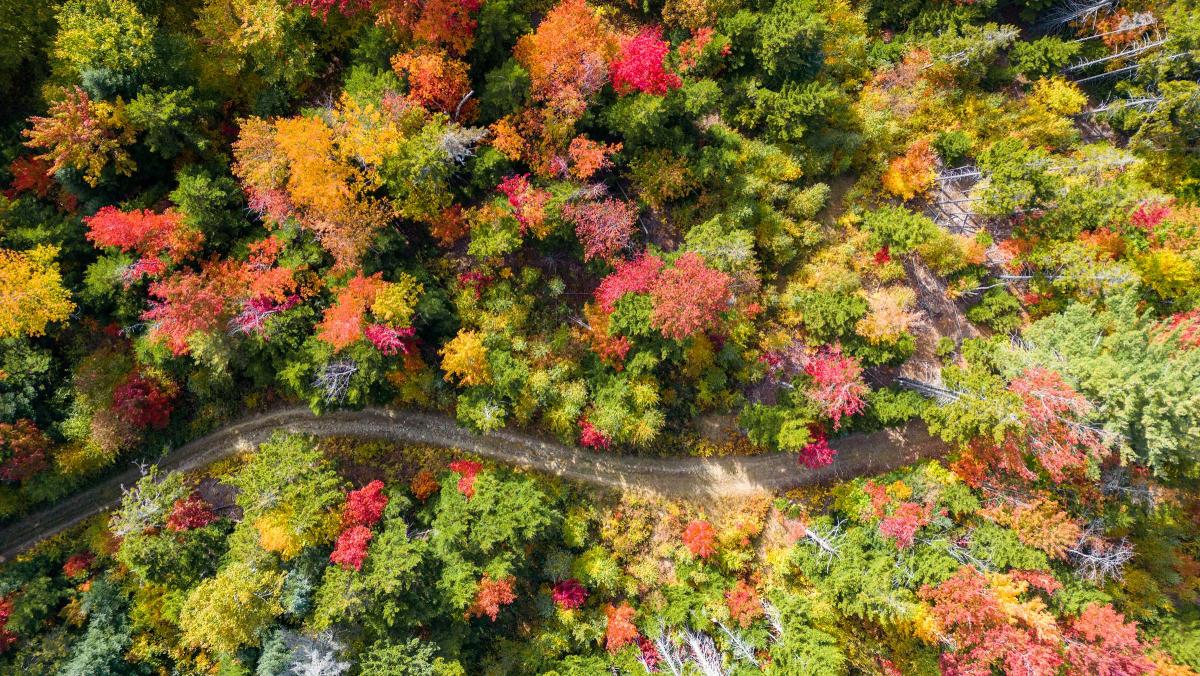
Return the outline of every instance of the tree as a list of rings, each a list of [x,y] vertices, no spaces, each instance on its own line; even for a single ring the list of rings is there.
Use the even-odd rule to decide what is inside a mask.
[[[336,10],[343,15],[348,17],[370,9],[372,0],[292,0],[293,4],[308,8],[313,16],[321,16],[326,19],[330,11]]]
[[[588,591],[579,581],[573,578],[568,578],[555,584],[552,590],[552,599],[558,607],[564,610],[573,610],[582,607],[588,596]]]
[[[348,492],[342,514],[342,522],[344,527],[357,526],[373,527],[382,517],[389,500],[388,496],[383,492],[384,486],[383,482],[379,480],[373,480],[362,488]]]
[[[925,193],[933,186],[936,177],[935,166],[936,159],[930,143],[925,139],[920,139],[909,146],[905,154],[892,160],[882,178],[883,186],[892,194],[906,201]]]
[[[501,606],[510,604],[517,598],[512,588],[515,578],[511,576],[500,579],[492,579],[485,574],[479,583],[474,602],[467,611],[468,616],[478,617],[487,616],[494,623],[498,617]]]
[[[115,389],[113,393],[114,411],[120,420],[136,429],[162,429],[166,427],[173,407],[171,401],[175,395],[175,389],[171,384],[152,379],[135,370],[121,383]]]
[[[12,423],[0,423],[0,481],[18,482],[28,480],[47,466],[46,456],[50,448],[50,441],[30,420],[22,419]]]
[[[646,293],[653,288],[664,265],[662,260],[651,254],[645,253],[627,262],[618,262],[615,267],[615,271],[603,279],[593,294],[601,309],[611,314],[615,309],[617,301],[628,293]]]
[[[69,292],[63,287],[61,275],[54,261],[59,251],[57,247],[39,246],[27,251],[16,251],[0,248],[0,339],[23,336],[39,336],[44,334],[49,323],[66,320],[75,307],[70,298]]]
[[[129,75],[151,66],[156,58],[154,46],[156,27],[154,18],[145,16],[133,0],[67,0],[58,12],[59,30],[55,37],[54,56],[78,74],[84,74],[89,71],[107,71],[117,75]]]
[[[123,212],[109,205],[99,210],[93,216],[85,218],[84,222],[88,229],[87,238],[98,246],[114,247],[126,253],[133,252],[144,258],[168,257],[172,262],[178,262],[199,249],[204,237],[202,232],[184,226],[182,215],[172,209],[159,214],[146,210]]]
[[[442,368],[446,372],[445,380],[453,382],[456,378],[460,385],[466,387],[489,384],[492,380],[490,368],[487,359],[488,351],[483,342],[483,335],[474,331],[460,330],[458,334],[438,351],[442,356]]]
[[[206,527],[219,519],[218,515],[213,511],[212,506],[198,492],[194,492],[186,498],[177,499],[172,506],[171,511],[166,520],[166,528],[175,532],[184,532]]]
[[[716,553],[716,531],[708,521],[700,520],[693,520],[687,526],[682,534],[683,543],[693,555],[705,560]]]
[[[629,202],[609,198],[602,201],[574,202],[565,206],[562,211],[563,217],[575,224],[577,234],[584,247],[584,261],[596,258],[611,260],[630,243],[637,220],[637,209]]]
[[[602,23],[596,12],[586,4],[585,0],[562,0],[546,15],[534,33],[522,37],[518,42],[514,52],[517,59],[530,75],[534,99],[545,103],[556,113],[571,118],[582,114],[588,98],[602,87],[608,80],[608,64],[617,47],[615,37]]]
[[[865,396],[870,390],[862,379],[862,368],[854,358],[842,353],[840,347],[829,348],[823,347],[811,355],[805,362],[804,371],[812,380],[812,385],[807,391],[808,395],[821,406],[825,415],[832,419],[834,428],[839,428],[843,417],[855,415],[863,411],[866,407]]]
[[[136,135],[125,119],[121,106],[103,102],[93,102],[83,88],[75,87],[64,91],[63,98],[51,106],[48,117],[31,117],[32,128],[23,132],[27,146],[46,150],[35,158],[52,162],[46,173],[54,173],[66,168],[79,170],[88,184],[94,187],[100,183],[102,172],[111,165],[116,174],[131,175],[136,166],[125,147],[133,143]]]
[[[380,272],[365,278],[359,272],[338,294],[334,304],[327,308],[323,319],[317,328],[317,335],[319,339],[334,347],[335,351],[339,351],[362,339],[365,326],[365,314],[372,307],[377,295],[386,285]]]
[[[748,628],[758,618],[764,615],[763,605],[754,586],[743,580],[738,580],[732,588],[725,592],[725,600],[732,620],[743,628]]]
[[[611,653],[615,653],[628,644],[636,641],[639,635],[639,631],[632,621],[636,611],[628,602],[622,602],[618,607],[608,603],[604,608],[607,619],[604,639],[606,649]]]
[[[672,267],[665,270],[659,275],[650,292],[654,305],[650,318],[652,325],[659,329],[666,337],[680,341],[702,330],[713,328],[718,320],[719,313],[729,308],[732,300],[730,289],[732,278],[727,274],[707,267],[702,256],[692,252],[686,252],[677,259]]]
[[[335,507],[343,504],[342,482],[322,453],[304,436],[277,433],[267,442],[262,444],[246,465],[228,481],[240,490],[236,500],[247,520],[254,521],[267,516],[279,519],[286,533],[297,540],[300,548],[332,540],[336,521]]]
[[[621,42],[619,55],[612,61],[611,66],[613,87],[621,94],[627,94],[634,91],[656,95],[664,95],[673,89],[679,88],[683,83],[678,76],[667,71],[664,66],[664,60],[670,49],[670,44],[662,39],[662,27],[645,27],[635,36],[624,38]]]
[[[459,492],[464,496],[469,499],[474,496],[474,483],[477,475],[483,469],[483,465],[479,462],[468,460],[457,460],[451,462],[449,466],[450,470],[459,475],[456,487]]]
[[[259,644],[260,631],[284,611],[279,601],[285,573],[263,566],[256,566],[244,561],[235,561],[220,570],[216,576],[203,581],[188,594],[181,610],[179,621],[183,644],[217,653],[231,654],[240,648]]]
[[[1067,633],[1066,663],[1072,671],[1107,676],[1119,676],[1149,673],[1155,670],[1155,664],[1146,656],[1146,647],[1138,640],[1136,623],[1126,623],[1123,615],[1117,612],[1109,604],[1089,603],[1078,616],[1070,621]]]
[[[360,570],[367,555],[367,548],[374,535],[368,527],[361,525],[355,525],[349,527],[341,533],[337,539],[335,546],[330,556],[330,561],[339,565],[346,569]]]
[[[468,63],[450,57],[444,52],[426,48],[399,54],[392,58],[393,70],[408,83],[408,100],[428,110],[445,113],[458,122],[474,120],[478,102],[469,98],[472,92],[468,74]]]

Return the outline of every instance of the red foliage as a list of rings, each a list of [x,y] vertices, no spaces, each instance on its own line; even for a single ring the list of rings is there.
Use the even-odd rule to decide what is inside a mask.
[[[8,618],[10,617],[12,610],[12,606],[11,599],[8,596],[0,597],[0,654],[4,653],[15,644],[17,640],[17,636],[6,628]]]
[[[603,608],[608,619],[605,634],[605,641],[606,649],[611,653],[615,653],[627,644],[636,640],[640,634],[632,620],[636,611],[625,601],[618,607],[608,604]]]
[[[579,608],[584,604],[588,596],[588,591],[580,582],[572,578],[569,578],[554,585],[552,595],[554,602],[562,609],[567,610],[571,610]]]
[[[830,447],[824,430],[817,428],[812,431],[814,440],[802,448],[798,456],[798,462],[806,468],[815,469],[831,464],[838,452]]]
[[[678,76],[667,71],[664,66],[664,60],[670,49],[670,44],[662,39],[662,27],[647,27],[635,36],[622,40],[620,54],[611,64],[612,81],[615,89],[621,94],[627,94],[635,91],[663,96],[669,91],[680,87],[683,83]]]
[[[1000,446],[985,442],[976,443],[971,449],[981,462],[1027,480],[1033,480],[1037,476],[1025,465],[1024,456],[1028,453],[1035,457],[1053,481],[1060,482],[1066,479],[1068,474],[1077,474],[1083,470],[1089,458],[1098,459],[1108,452],[1107,443],[1103,433],[1083,423],[1092,410],[1091,404],[1066,383],[1058,373],[1045,368],[1030,368],[1010,383],[1009,389],[1022,399],[1025,428],[1009,433]]]
[[[716,533],[714,528],[709,522],[702,520],[692,520],[685,529],[682,536],[683,543],[692,554],[702,559],[706,559],[716,552]]]
[[[714,326],[721,311],[729,308],[731,300],[730,287],[732,280],[729,275],[707,267],[702,255],[688,251],[679,257],[672,268],[663,271],[658,277],[650,291],[654,304],[650,319],[651,324],[669,338],[682,340],[700,331]]]
[[[1172,207],[1168,204],[1154,204],[1145,202],[1140,204],[1136,210],[1131,214],[1130,219],[1131,223],[1151,235],[1156,227],[1172,213]]]
[[[160,214],[147,210],[123,212],[110,205],[96,212],[93,216],[85,218],[84,222],[88,229],[86,236],[97,246],[114,247],[126,253],[135,252],[144,257],[170,256],[177,261],[198,250],[203,241],[203,233],[186,227],[180,214],[170,209]]]
[[[366,327],[364,334],[368,341],[381,353],[390,356],[398,354],[409,354],[411,338],[415,335],[415,328],[407,327],[400,329],[381,324],[373,324]]]
[[[521,234],[531,231],[540,236],[545,235],[545,208],[552,195],[547,191],[533,187],[529,180],[529,174],[508,175],[497,188],[506,197],[520,226]]]
[[[177,273],[149,285],[150,309],[142,314],[142,319],[150,323],[150,334],[163,341],[175,356],[186,354],[190,351],[187,340],[194,333],[207,333],[216,329],[229,302],[245,285],[242,267],[237,262],[225,261],[204,266],[200,273],[189,271]]]
[[[686,72],[696,67],[704,50],[712,41],[714,37],[714,29],[710,27],[702,27],[694,32],[693,36],[680,44],[678,49],[679,59],[679,68],[681,72]]]
[[[930,521],[931,510],[928,506],[910,502],[903,502],[896,506],[892,513],[881,520],[879,524],[879,530],[882,535],[891,539],[895,542],[897,549],[903,550],[913,545],[916,532]]]
[[[602,309],[609,313],[613,312],[617,301],[627,293],[647,293],[654,285],[664,264],[662,260],[650,254],[644,254],[631,261],[617,263],[615,271],[603,279],[595,291],[595,298]]]
[[[725,593],[725,599],[731,618],[743,628],[748,628],[754,620],[763,615],[764,611],[757,592],[754,587],[743,580],[738,580],[734,587]]]
[[[370,9],[372,0],[292,0],[294,5],[308,8],[312,15],[327,18],[330,11],[335,9],[346,17]]]
[[[884,246],[874,254],[874,262],[878,265],[883,265],[891,261],[890,249],[888,246]]]
[[[444,48],[452,54],[462,55],[470,48],[477,23],[473,16],[483,4],[480,0],[391,0],[378,0],[377,23],[402,33],[407,32],[417,41]]]
[[[26,156],[19,156],[10,165],[10,171],[13,176],[12,185],[3,193],[7,198],[14,199],[23,192],[32,192],[39,197],[46,197],[53,184],[50,172],[51,164],[43,159]]]
[[[352,569],[356,571],[360,570],[367,554],[367,548],[374,535],[369,528],[359,525],[349,528],[341,533],[338,538],[334,549],[330,556],[330,561],[342,566],[346,570]]]
[[[343,527],[360,526],[372,527],[381,519],[389,500],[387,495],[383,492],[384,486],[383,482],[375,479],[362,488],[348,492],[346,502],[342,511],[342,519]]]
[[[611,448],[611,439],[596,427],[589,420],[583,419],[580,424],[580,435],[579,439],[582,446],[598,450]]]
[[[1067,633],[1066,661],[1071,672],[1091,674],[1102,676],[1128,676],[1147,673],[1154,669],[1154,665],[1146,656],[1146,648],[1138,639],[1136,622],[1126,623],[1124,616],[1116,611],[1108,604],[1091,603],[1083,609],[1079,617],[1071,621]]]
[[[585,261],[595,258],[611,259],[629,244],[638,216],[637,209],[632,203],[610,198],[602,201],[577,202],[566,205],[562,210],[563,217],[575,224],[577,234],[584,247],[584,257]]]
[[[992,666],[999,663],[1007,674],[1049,675],[1056,674],[1062,662],[1054,636],[1044,636],[1041,628],[1016,622],[1016,618],[1008,614],[982,574],[967,565],[936,587],[924,586],[919,595],[931,604],[931,612],[945,631],[956,651],[942,654],[942,673],[985,676],[993,673]]]
[[[69,578],[78,578],[86,575],[95,558],[94,554],[90,552],[83,552],[72,556],[65,562],[62,569],[65,576]]]
[[[382,273],[376,273],[368,277],[363,277],[360,271],[344,288],[339,291],[334,304],[326,310],[322,321],[318,326],[317,337],[339,351],[363,338],[365,315],[374,301],[376,295],[386,284],[382,278]]]
[[[163,386],[159,381],[148,378],[135,370],[113,391],[113,409],[119,419],[133,427],[140,429],[150,428],[161,429],[166,428],[172,408],[172,400],[175,395],[175,388]]]
[[[822,406],[824,413],[832,420],[834,429],[838,429],[842,417],[854,415],[864,410],[866,405],[864,397],[870,389],[861,379],[862,368],[854,358],[843,354],[839,347],[823,347],[810,357],[804,366],[804,370],[814,381],[808,392],[809,396]]]
[[[485,574],[480,581],[475,600],[467,612],[467,617],[481,617],[486,615],[493,623],[497,619],[501,606],[508,605],[515,601],[516,597],[513,589],[514,577],[493,580]]]
[[[22,419],[12,423],[0,423],[0,481],[18,482],[28,480],[46,467],[47,463],[46,457],[51,443],[31,420]]]
[[[212,506],[197,493],[194,492],[186,498],[180,499],[173,504],[171,512],[168,516],[166,523],[168,529],[175,532],[182,532],[205,527],[218,520],[217,514],[213,511]]]
[[[1165,336],[1175,335],[1180,347],[1187,349],[1200,347],[1200,310],[1192,310],[1190,311],[1177,313],[1161,321],[1155,328],[1153,332],[1156,339],[1160,339]]]
[[[477,475],[483,468],[482,463],[468,460],[459,460],[449,463],[450,470],[459,474],[460,478],[457,484],[458,490],[469,499],[474,496],[474,482]]]
[[[654,643],[647,637],[643,636],[639,636],[637,640],[642,661],[651,672],[657,671],[656,667],[661,658]]]

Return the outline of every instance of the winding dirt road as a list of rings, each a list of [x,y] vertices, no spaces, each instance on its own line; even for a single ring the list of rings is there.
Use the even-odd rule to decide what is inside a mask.
[[[240,451],[251,451],[278,430],[319,436],[347,436],[458,449],[566,479],[611,488],[650,492],[678,498],[738,497],[880,473],[923,459],[943,455],[947,446],[928,435],[923,425],[915,423],[907,427],[837,439],[831,444],[838,452],[835,463],[814,471],[798,466],[794,455],[778,453],[754,456],[713,458],[653,458],[597,453],[552,442],[527,433],[504,431],[480,435],[462,428],[447,416],[419,411],[376,408],[314,415],[308,408],[296,406],[256,414],[178,448],[157,463],[162,470],[191,471]],[[94,515],[117,506],[124,488],[136,482],[141,474],[135,466],[126,471],[0,530],[0,562],[5,561],[42,539],[58,533]]]

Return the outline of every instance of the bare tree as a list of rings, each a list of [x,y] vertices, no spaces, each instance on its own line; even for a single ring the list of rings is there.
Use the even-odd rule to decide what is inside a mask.
[[[318,375],[314,382],[314,387],[322,391],[323,396],[327,402],[342,402],[347,395],[352,377],[358,370],[358,366],[352,359],[344,358],[327,363]]]
[[[1069,559],[1077,573],[1086,579],[1097,582],[1110,578],[1118,579],[1122,576],[1124,565],[1133,558],[1134,553],[1132,545],[1123,538],[1114,542],[1107,540],[1100,535],[1101,527],[1093,522],[1083,533],[1075,546],[1067,550]]]
[[[727,676],[728,672],[724,669],[722,654],[718,651],[712,638],[703,633],[687,629],[684,633],[684,638],[692,656],[691,660],[704,676]]]

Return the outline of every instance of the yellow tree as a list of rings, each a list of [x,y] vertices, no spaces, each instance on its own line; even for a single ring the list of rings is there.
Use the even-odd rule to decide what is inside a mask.
[[[66,319],[75,307],[62,283],[61,275],[54,260],[59,248],[50,246],[39,246],[27,252],[0,249],[0,339],[24,335],[33,336],[44,334],[47,324]]]
[[[462,386],[484,385],[491,382],[490,368],[487,359],[487,350],[483,343],[483,335],[474,331],[461,331],[439,351],[443,358],[442,367],[446,371],[445,379],[452,382],[456,377]]]

